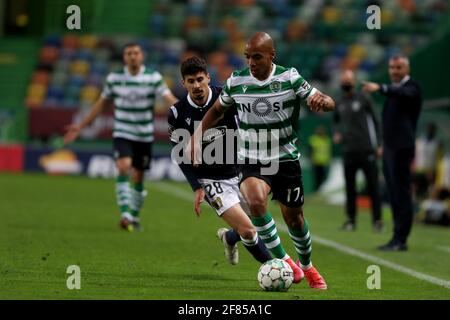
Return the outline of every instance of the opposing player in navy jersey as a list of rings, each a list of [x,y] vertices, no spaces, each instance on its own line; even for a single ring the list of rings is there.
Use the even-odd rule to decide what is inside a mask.
[[[223,218],[232,229],[221,228],[217,231],[217,235],[224,245],[225,249],[225,255],[231,264],[238,264],[237,242],[241,240],[246,248],[257,261],[264,262],[272,259],[263,241],[259,239],[255,228],[242,207],[246,207],[238,187],[238,175],[234,161],[230,164],[214,164],[206,164],[196,167],[187,163],[181,163],[177,158],[176,160],[195,193],[194,200],[194,210],[198,217],[201,213],[200,205],[206,196],[207,202],[214,208],[218,216]],[[181,72],[183,84],[189,94],[170,108],[168,119],[170,139],[174,146],[181,142],[179,133],[184,130],[188,139],[194,131],[195,122],[199,123],[205,114],[220,95],[221,91],[219,87],[209,86],[210,79],[205,61],[197,57],[192,57],[184,61],[181,66]],[[226,146],[225,139],[226,129],[237,129],[235,114],[229,112],[215,127],[215,134],[205,135],[202,142],[204,147],[219,139],[223,139],[224,154],[226,154]],[[234,158],[236,150],[231,150]],[[172,158],[178,155],[172,152]]]

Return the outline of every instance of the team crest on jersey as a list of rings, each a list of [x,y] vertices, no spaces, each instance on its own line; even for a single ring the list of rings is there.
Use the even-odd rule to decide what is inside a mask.
[[[253,103],[251,107],[253,112],[257,115],[261,117],[264,117],[270,114],[272,110],[272,106],[270,102],[265,98],[257,98]]]
[[[214,209],[219,210],[223,205],[222,201],[220,197],[218,197],[212,201],[211,204]]]
[[[121,97],[124,103],[132,105],[133,104],[140,100],[145,99],[146,99],[146,96],[138,93],[139,92],[134,91],[130,91],[127,95],[124,95]],[[123,85],[125,86],[125,82]]]
[[[277,80],[276,80],[271,83],[270,83],[269,87],[271,91],[271,92],[276,93],[281,91],[281,82]]]
[[[361,107],[361,105],[359,101],[354,101],[352,104],[352,110],[355,112],[359,111],[359,110]]]

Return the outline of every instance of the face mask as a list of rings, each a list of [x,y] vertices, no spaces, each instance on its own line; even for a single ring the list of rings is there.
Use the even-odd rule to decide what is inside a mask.
[[[341,88],[344,92],[348,92],[347,93],[352,91],[353,89],[353,85],[349,84],[343,84],[342,83]]]

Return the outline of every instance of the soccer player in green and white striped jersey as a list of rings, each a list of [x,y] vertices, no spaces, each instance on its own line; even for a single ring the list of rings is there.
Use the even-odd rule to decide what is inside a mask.
[[[280,208],[299,258],[298,266],[293,267],[294,281],[298,282],[305,276],[310,287],[320,289],[327,289],[325,281],[311,262],[311,238],[307,221],[303,216],[303,189],[296,130],[299,115],[300,101],[305,100],[312,111],[330,111],[334,109],[334,101],[313,87],[293,68],[287,68],[274,64],[275,51],[273,41],[267,33],[258,32],[246,44],[245,52],[248,68],[234,72],[225,85],[220,98],[206,114],[188,146],[193,152],[193,160],[198,159],[198,142],[202,132],[214,126],[228,108],[237,108],[239,121],[239,136],[238,157],[242,163],[239,167],[240,173],[240,190],[250,206],[253,224],[275,258],[286,259],[287,255],[280,241],[275,223],[267,207],[268,195],[272,192],[273,198],[279,202]],[[273,163],[278,170],[270,173],[267,169],[273,169]]]
[[[112,102],[114,106],[114,115],[115,119],[113,135],[114,153],[118,175],[116,182],[116,193],[117,203],[121,212],[120,226],[130,231],[140,228],[139,217],[139,212],[142,207],[146,193],[143,186],[144,172],[150,165],[154,126],[153,121],[153,110],[156,99],[163,98],[167,107],[173,105],[177,100],[168,88],[159,72],[150,69],[144,66],[144,54],[140,46],[135,43],[129,43],[124,48],[123,57],[125,65],[123,70],[110,73],[107,77],[102,94],[89,113],[80,123],[70,125],[64,138],[66,144],[75,141],[81,130],[88,125]],[[131,173],[132,186],[130,187],[130,175]]]

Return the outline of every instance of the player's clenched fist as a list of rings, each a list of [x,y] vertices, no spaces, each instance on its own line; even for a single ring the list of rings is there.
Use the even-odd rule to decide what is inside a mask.
[[[311,111],[316,111],[314,112],[323,111],[330,111],[334,109],[335,105],[335,104],[332,98],[324,94],[319,91],[318,91],[308,99],[308,105]]]

